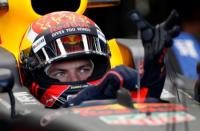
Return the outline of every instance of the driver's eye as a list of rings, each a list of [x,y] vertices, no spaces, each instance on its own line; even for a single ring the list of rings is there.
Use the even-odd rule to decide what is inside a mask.
[[[83,67],[78,71],[81,73],[85,73],[93,71],[91,70],[93,69],[89,66],[85,67]]]
[[[57,78],[57,79],[65,76],[66,74],[63,72],[56,72],[51,75],[53,78]]]

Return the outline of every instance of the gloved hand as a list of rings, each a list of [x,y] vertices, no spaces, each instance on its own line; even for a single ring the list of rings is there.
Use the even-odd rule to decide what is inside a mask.
[[[123,66],[117,66],[106,73],[103,77],[96,85],[97,86],[91,86],[86,88],[81,91],[73,98],[69,101],[67,101],[64,105],[64,107],[74,106],[75,105],[79,105],[81,102],[91,100],[105,99],[116,98],[116,93],[118,89],[122,87],[127,89],[130,91],[131,91],[137,88],[136,87],[138,79],[138,72],[133,69],[129,67]]]
[[[172,38],[176,37],[180,32],[179,20],[179,16],[177,12],[174,9],[169,16],[165,21],[158,25],[154,27],[150,24],[135,10],[134,10],[130,12],[130,16],[133,21],[136,25],[139,30],[140,30],[142,42],[144,47],[145,53],[145,59],[147,60],[151,60],[155,58],[157,56],[162,54],[163,49],[168,48],[172,46]]]

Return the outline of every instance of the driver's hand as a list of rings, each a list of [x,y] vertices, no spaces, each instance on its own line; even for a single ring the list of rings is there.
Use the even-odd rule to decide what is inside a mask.
[[[163,50],[163,49],[168,48],[172,46],[172,38],[176,37],[180,32],[179,20],[179,16],[177,12],[174,9],[169,16],[165,21],[158,25],[154,27],[143,18],[140,14],[140,13],[135,10],[134,10],[130,12],[130,16],[134,23],[135,23],[141,34],[140,34],[144,48],[145,52],[145,59],[147,60],[151,60],[155,58],[156,56],[161,54]]]
[[[138,72],[133,69],[129,67],[125,66],[121,65],[123,66],[118,66],[114,68],[107,72],[99,82],[94,86],[95,85],[86,88],[82,90],[73,98],[65,103],[64,107],[75,106],[73,105],[78,105],[84,101],[92,100],[109,99],[116,98],[116,93],[118,89],[122,87],[127,89],[130,91],[135,90],[136,88],[137,83],[138,79]]]

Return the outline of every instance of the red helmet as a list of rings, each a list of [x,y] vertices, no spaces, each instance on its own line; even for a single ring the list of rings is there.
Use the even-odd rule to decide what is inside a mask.
[[[67,98],[77,92],[91,84],[95,84],[95,81],[98,81],[106,72],[110,67],[110,53],[106,38],[99,27],[90,19],[85,16],[73,12],[63,11],[55,12],[45,15],[33,22],[25,34],[20,47],[20,69],[24,75],[23,79],[23,83],[28,86],[32,94],[38,98],[43,104],[49,107],[55,107],[59,106],[66,101]],[[72,60],[73,59],[87,59],[91,60],[94,65],[94,69],[91,76],[87,80],[72,82],[59,82],[58,80],[51,78],[45,73],[45,69],[51,64],[56,62]]]

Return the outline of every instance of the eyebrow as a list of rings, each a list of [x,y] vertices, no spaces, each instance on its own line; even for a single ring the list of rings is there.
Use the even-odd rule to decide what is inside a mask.
[[[76,69],[80,69],[84,67],[88,67],[86,66],[91,67],[92,67],[92,64],[88,63],[89,64],[84,64],[77,67],[76,68]],[[51,71],[51,73],[57,71],[65,71],[67,70],[57,67],[56,68],[55,67],[53,71]]]
[[[86,66],[91,67],[92,67],[92,64],[84,64],[86,65],[82,65],[79,67],[77,68],[80,69],[84,67],[88,67]]]
[[[52,71],[52,72],[59,71],[65,71],[65,69],[63,69],[57,68]]]
[[[61,72],[65,72],[67,70],[61,69],[57,69],[52,71],[51,72],[50,70],[49,75],[55,75],[55,73]]]

